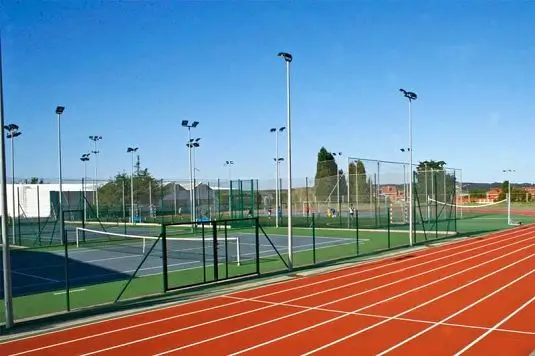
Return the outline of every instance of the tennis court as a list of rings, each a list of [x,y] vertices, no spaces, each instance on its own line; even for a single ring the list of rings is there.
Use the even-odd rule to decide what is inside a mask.
[[[535,225],[529,225],[481,237],[442,245],[320,274],[315,274],[245,290],[34,336],[1,344],[0,353],[7,355],[44,354],[122,354],[152,355],[181,354],[254,354],[263,355],[279,353],[307,355],[314,354],[341,354],[382,355],[386,354],[483,355],[492,354],[527,355],[535,349],[535,268]]]

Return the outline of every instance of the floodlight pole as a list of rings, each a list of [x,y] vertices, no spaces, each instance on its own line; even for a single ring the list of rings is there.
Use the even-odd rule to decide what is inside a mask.
[[[195,191],[193,179],[192,154],[192,149],[193,147],[189,144],[192,142],[191,135],[191,128],[195,128],[199,123],[198,121],[194,121],[190,124],[187,120],[182,120],[182,126],[188,128],[188,138],[189,160],[190,196],[190,202],[191,218],[192,222],[196,222],[195,201]]]
[[[12,243],[16,245],[15,224],[15,213],[16,209],[15,198],[15,173],[14,150],[14,138],[20,136],[21,134],[17,125],[13,124],[10,124],[3,127],[8,131],[8,132],[6,137],[10,139],[11,149],[11,158],[12,180],[12,207],[13,211],[12,228]]]
[[[284,59],[286,63],[286,80],[287,102],[287,152],[287,168],[288,180],[287,187],[288,195],[287,199],[288,219],[287,217],[288,225],[288,269],[293,271],[293,257],[292,214],[292,171],[291,140],[291,107],[290,64],[293,59],[292,54],[282,52],[277,54]]]
[[[334,158],[337,171],[337,202],[338,214],[340,217],[341,219],[341,209],[340,190],[340,170],[338,165],[338,161],[336,158],[337,156],[340,157],[342,156],[342,152],[337,152],[339,153],[332,153],[332,154]]]
[[[228,196],[229,202],[229,219],[231,218],[232,214],[232,203],[231,194],[232,170],[232,166],[234,163],[235,162],[231,160],[227,160],[225,163],[225,166],[227,166],[229,171],[229,192]]]
[[[2,242],[3,246],[2,251],[3,288],[4,294],[5,324],[6,329],[13,327],[14,319],[13,315],[12,294],[11,265],[11,260],[8,233],[7,219],[1,219],[1,224]],[[7,179],[6,173],[5,154],[5,142],[4,135],[0,135],[0,183],[1,187],[0,194],[0,212],[3,217],[8,216],[7,205],[7,187],[6,183]],[[0,36],[0,127],[4,127],[3,93],[2,68],[1,34]]]
[[[128,147],[127,150],[128,153],[131,153],[131,204],[131,223],[134,224],[134,182],[133,178],[134,172],[134,154],[138,149],[138,147]]]
[[[279,134],[283,132],[287,127],[281,127],[279,128],[271,128],[270,131],[275,134],[276,148],[276,153],[275,160],[276,164],[275,168],[276,184],[275,190],[276,198],[276,204],[275,213],[276,215],[275,220],[275,224],[278,229],[279,225],[279,218],[280,196],[280,168],[279,166],[280,162],[278,138],[279,138]]]
[[[98,188],[98,156],[99,152],[97,148],[97,142],[102,139],[102,136],[89,136],[89,139],[93,141],[94,143],[94,149],[92,152],[95,156],[95,171],[94,184],[93,184],[95,191],[96,213],[97,219],[99,216],[99,209]]]
[[[62,159],[61,136],[61,116],[64,110],[64,107],[59,106],[56,108],[57,120],[57,132],[58,136],[57,140],[58,148],[58,159],[59,181],[59,208],[60,228],[62,240],[62,243],[65,244],[67,243],[64,232],[63,215],[63,203],[62,199],[63,191],[62,187],[63,183],[62,176]]]
[[[411,247],[413,244],[413,218],[414,220],[413,211],[414,204],[413,199],[413,178],[414,180],[413,171],[413,158],[412,135],[412,100],[416,100],[417,96],[414,92],[410,92],[400,88],[400,92],[408,99],[409,105],[409,162],[409,241]]]
[[[84,172],[82,188],[83,192],[84,204],[84,219],[87,220],[87,202],[86,191],[87,171],[87,163],[89,160],[89,153],[85,153],[87,154],[82,154],[82,157],[79,159],[83,162],[84,168]]]

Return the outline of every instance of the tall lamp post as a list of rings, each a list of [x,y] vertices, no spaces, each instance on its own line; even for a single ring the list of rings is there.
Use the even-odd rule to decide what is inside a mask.
[[[193,204],[192,205],[192,209],[194,213],[193,216],[194,221],[196,221],[197,217],[197,203],[196,188],[195,190],[196,184],[196,168],[195,153],[195,149],[199,147],[200,145],[199,140],[200,142],[200,138],[196,138],[194,139],[190,139],[188,143],[186,145],[192,153],[192,162],[193,172],[192,176],[193,181],[192,190],[193,194],[192,199]]]
[[[135,153],[138,149],[138,147],[128,147],[127,149],[127,153],[131,153],[131,189],[130,187],[131,193],[131,222],[133,225],[134,221],[134,189],[133,185],[134,165],[134,157]]]
[[[98,188],[98,153],[99,155],[98,146],[98,141],[102,139],[102,136],[89,136],[89,139],[94,142],[94,149],[92,152],[95,156],[95,171],[94,184],[93,184],[95,191],[96,216],[99,217],[99,209]]]
[[[407,91],[403,89],[398,90],[408,99],[409,109],[409,145],[408,149],[409,153],[409,238],[410,246],[414,245],[413,244],[413,208],[414,204],[413,199],[413,158],[412,135],[412,101],[417,99],[417,95],[413,92]]]
[[[288,131],[287,136],[287,166],[288,182],[287,187],[288,193],[287,202],[288,216],[288,265],[290,272],[293,268],[293,247],[292,224],[292,171],[291,140],[291,101],[290,78],[290,64],[294,57],[289,53],[281,52],[277,55],[285,60],[286,66],[286,81],[287,103],[287,124],[286,126]]]
[[[82,155],[80,159],[83,163],[84,167],[84,175],[82,187],[83,191],[84,205],[84,219],[87,220],[87,204],[86,191],[87,171],[87,163],[89,160],[90,153],[86,153]]]
[[[340,217],[341,220],[341,208],[340,189],[340,169],[338,163],[338,159],[337,161],[336,157],[340,157],[342,156],[342,152],[333,153],[330,153],[333,155],[335,162],[337,170],[337,204],[338,214]]]
[[[229,206],[229,219],[233,218],[232,217],[232,199],[231,195],[232,179],[232,165],[234,165],[234,161],[230,160],[226,160],[228,161],[225,161],[225,166],[228,167],[229,173],[229,192],[228,196]]]
[[[507,201],[508,207],[507,206],[508,216],[508,225],[512,225],[511,214],[511,181],[512,173],[514,173],[517,171],[515,170],[509,169],[505,169],[502,171],[508,175],[508,197]]]
[[[8,132],[6,136],[10,140],[11,146],[11,158],[12,180],[12,205],[13,213],[12,211],[13,216],[12,223],[12,241],[14,245],[16,243],[15,234],[15,213],[16,209],[15,205],[15,172],[14,149],[14,138],[15,138],[21,135],[18,125],[14,124],[10,124],[3,127]]]
[[[57,140],[58,148],[58,159],[59,181],[59,207],[60,229],[61,233],[62,243],[66,244],[64,231],[63,218],[63,204],[62,199],[63,191],[62,186],[63,182],[62,177],[62,158],[61,135],[61,116],[63,113],[65,108],[62,106],[57,106],[56,111],[57,119],[58,141]]]
[[[11,265],[11,260],[8,233],[7,219],[0,219],[2,239],[2,259],[3,285],[4,304],[5,316],[5,327],[8,329],[13,326],[14,319],[13,315],[12,294]],[[7,187],[6,183],[7,179],[6,173],[5,154],[5,143],[4,136],[0,134],[0,178],[1,182],[0,199],[0,214],[5,217],[8,216],[7,201]],[[2,70],[1,37],[0,37],[0,127],[4,127],[3,93]]]
[[[276,148],[276,154],[275,158],[276,166],[276,187],[275,191],[276,195],[276,209],[275,207],[276,215],[275,221],[277,229],[279,226],[279,220],[280,198],[280,177],[279,162],[284,160],[280,158],[279,153],[279,149],[278,140],[279,136],[287,127],[281,127],[279,128],[270,128],[270,132],[275,134]]]
[[[193,223],[195,221],[194,198],[193,178],[192,157],[192,147],[188,146],[189,148],[189,161],[190,195],[190,201],[191,219]],[[198,121],[194,121],[190,123],[188,120],[182,120],[181,126],[188,129],[188,142],[191,142],[191,129],[197,127],[199,123]]]

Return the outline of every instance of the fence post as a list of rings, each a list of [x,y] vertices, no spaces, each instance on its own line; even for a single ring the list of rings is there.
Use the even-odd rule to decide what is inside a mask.
[[[62,242],[64,246],[64,267],[65,283],[65,287],[66,305],[67,311],[70,311],[70,283],[69,270],[68,263],[69,265],[68,248],[68,241],[64,223],[64,212],[61,213],[60,220],[61,232]]]
[[[258,215],[255,219],[255,243],[256,263],[256,271],[259,276],[260,274],[260,251],[259,232],[259,219]]]
[[[165,224],[161,224],[161,233],[160,231],[162,242],[162,263],[163,285],[163,293],[167,292],[168,288],[168,266],[167,251],[166,230],[166,226]]]
[[[219,273],[218,274],[218,269],[217,238],[218,234],[217,233],[217,222],[213,220],[212,225],[212,235],[213,255],[213,259],[214,267],[213,265],[214,275],[214,281],[217,281]],[[227,220],[222,220],[226,227],[227,221]]]
[[[313,213],[312,216],[312,235],[313,253],[313,264],[316,264],[316,241],[315,222],[315,213]]]

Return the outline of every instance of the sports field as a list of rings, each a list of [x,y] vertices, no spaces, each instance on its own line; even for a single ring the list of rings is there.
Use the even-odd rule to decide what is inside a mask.
[[[360,354],[383,354],[483,355],[496,354],[527,355],[535,349],[535,297],[533,287],[535,283],[535,225],[527,225],[473,239],[468,239],[319,274],[306,275],[286,281],[182,304],[3,343],[0,350],[4,355],[41,354],[134,354],[141,355],[187,354],[273,354],[281,352],[304,355],[317,354],[351,354],[358,349]]]

